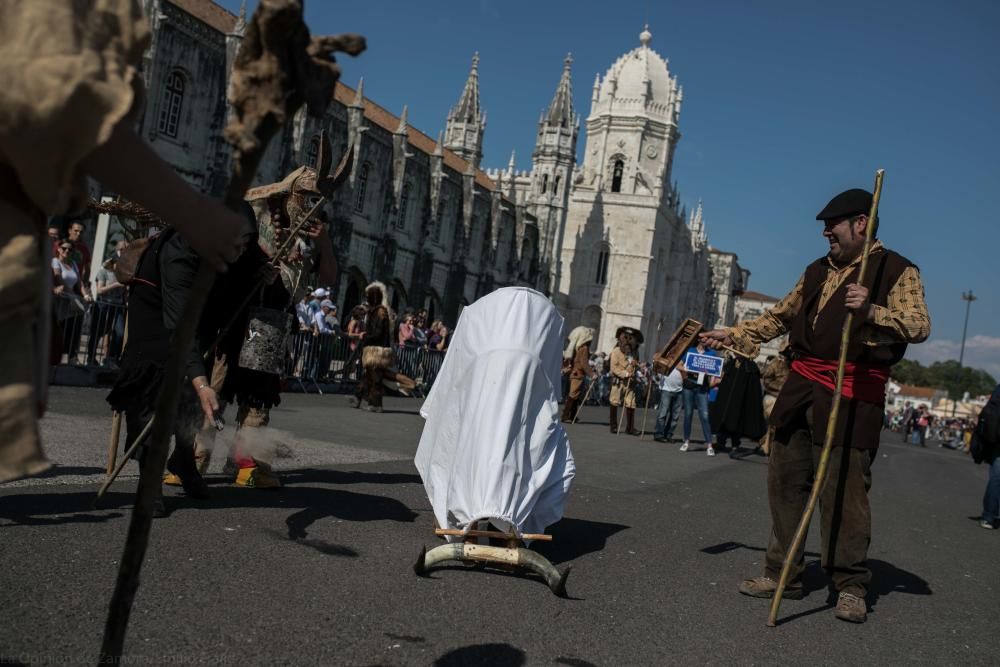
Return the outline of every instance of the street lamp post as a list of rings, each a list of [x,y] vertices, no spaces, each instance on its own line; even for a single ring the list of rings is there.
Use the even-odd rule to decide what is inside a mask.
[[[971,303],[977,298],[971,290],[962,293],[962,299],[967,303],[960,354],[959,366],[959,381],[961,377],[961,371],[963,367],[964,357],[964,353]],[[955,416],[957,405],[957,397],[953,401],[953,406],[952,417]]]

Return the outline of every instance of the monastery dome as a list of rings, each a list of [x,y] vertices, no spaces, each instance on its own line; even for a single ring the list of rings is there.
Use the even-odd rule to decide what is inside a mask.
[[[680,92],[676,78],[670,75],[667,61],[649,46],[652,36],[647,27],[639,34],[640,46],[620,57],[607,72],[601,84],[593,111],[621,113],[627,115],[631,113],[664,117],[670,119],[675,105],[680,100]]]

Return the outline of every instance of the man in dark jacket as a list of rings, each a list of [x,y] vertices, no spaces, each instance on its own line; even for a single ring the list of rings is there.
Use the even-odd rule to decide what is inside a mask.
[[[734,345],[749,353],[754,346],[788,333],[792,357],[791,370],[768,420],[777,429],[768,464],[768,494],[773,527],[767,552],[764,576],[744,580],[738,590],[747,596],[773,598],[782,565],[810,495],[831,410],[842,328],[849,312],[854,312],[842,402],[834,432],[834,449],[829,460],[829,481],[820,497],[822,565],[828,571],[839,594],[835,617],[858,624],[866,620],[866,596],[871,578],[866,558],[871,537],[871,515],[868,492],[884,417],[885,387],[891,366],[902,359],[907,344],[922,342],[929,334],[930,322],[918,269],[911,262],[875,241],[871,244],[868,270],[862,285],[857,280],[869,224],[877,232],[879,220],[869,220],[872,193],[856,188],[835,196],[816,217],[824,223],[823,234],[829,244],[829,253],[810,264],[791,293],[755,320],[702,334],[701,341],[712,347]],[[783,597],[801,599],[804,558],[800,548]]]
[[[980,413],[973,437],[972,455],[976,463],[986,463],[989,467],[989,476],[983,500],[983,512],[979,522],[980,527],[987,529],[996,529],[998,516],[1000,512],[1000,384],[994,390],[987,404]]]

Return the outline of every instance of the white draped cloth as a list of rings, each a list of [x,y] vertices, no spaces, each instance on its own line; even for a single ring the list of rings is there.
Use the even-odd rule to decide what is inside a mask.
[[[442,367],[420,412],[426,421],[415,460],[439,526],[467,530],[474,520],[489,520],[498,530],[539,534],[562,517],[575,466],[566,432],[559,420],[558,398],[563,338],[563,318],[547,298],[533,290],[515,287],[498,289],[463,310]]]

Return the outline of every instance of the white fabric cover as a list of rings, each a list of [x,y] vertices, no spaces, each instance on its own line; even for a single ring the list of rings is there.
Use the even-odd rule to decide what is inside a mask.
[[[563,338],[563,318],[545,296],[527,288],[503,288],[485,296],[463,310],[440,372],[420,412],[426,421],[415,459],[439,526],[467,530],[472,521],[488,518],[498,530],[537,534],[561,518],[575,468],[566,433],[559,420],[558,396]]]

